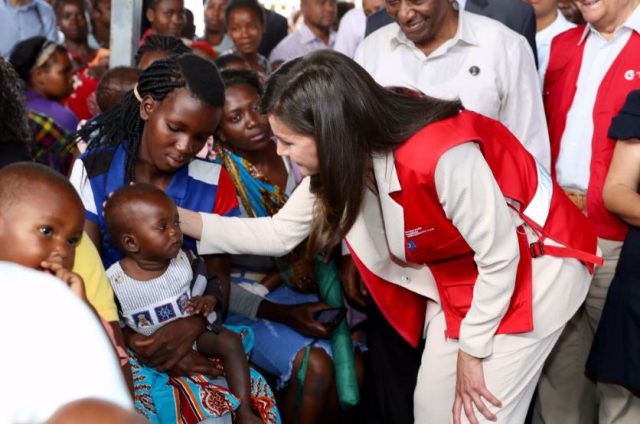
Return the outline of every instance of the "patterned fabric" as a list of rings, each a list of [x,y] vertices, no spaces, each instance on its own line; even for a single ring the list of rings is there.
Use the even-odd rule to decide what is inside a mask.
[[[274,215],[286,202],[288,197],[283,188],[273,184],[252,164],[219,144],[216,148],[217,157],[221,160],[224,167],[230,175],[243,208],[249,217],[262,217]],[[315,261],[306,258],[305,241],[290,253],[283,257],[276,260],[277,265],[286,282],[295,287],[298,291],[306,293],[317,293],[317,287],[315,279]]]
[[[72,163],[74,155],[76,151],[76,143],[71,134],[55,123],[51,117],[34,111],[28,110],[28,118],[33,136],[33,142],[30,147],[31,155],[34,161],[49,166],[63,174],[67,175]]]
[[[211,417],[219,417],[234,412],[240,405],[239,400],[229,391],[223,378],[215,379],[201,375],[193,376],[173,377],[141,364],[130,351],[129,361],[132,371],[134,383],[134,398],[136,410],[154,424],[170,423],[187,424],[194,424]],[[251,399],[253,408],[266,424],[280,424],[281,420],[272,392],[263,376],[253,369],[250,369],[251,383]],[[229,329],[241,335],[245,353],[249,353],[254,346],[253,332],[247,327],[228,326]],[[217,368],[223,371],[220,360],[212,360]]]
[[[125,186],[125,173],[126,151],[122,143],[114,150],[88,151],[77,160],[70,178],[71,182],[79,193],[84,205],[86,218],[99,225],[102,242],[100,250],[102,259],[106,269],[122,258],[122,254],[111,242],[105,227],[103,212],[103,204],[108,198],[109,194]],[[239,212],[235,190],[229,177],[220,164],[196,158],[176,172],[165,192],[178,206],[198,212],[216,213],[227,216],[238,216]],[[185,236],[183,247],[188,250],[197,251],[194,239]]]

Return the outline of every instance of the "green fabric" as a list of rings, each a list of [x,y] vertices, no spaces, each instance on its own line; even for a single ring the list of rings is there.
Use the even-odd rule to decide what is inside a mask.
[[[297,388],[295,408],[294,422],[297,424],[299,422],[300,414],[300,409],[302,404],[302,400],[304,388],[304,384],[306,379],[306,375],[308,364],[310,352],[312,346],[317,339],[310,344],[305,347],[305,351],[302,362],[296,377],[298,382]]]
[[[350,330],[345,318],[333,331],[331,339],[336,385],[341,408],[345,408],[357,405],[360,397],[355,368],[353,347]],[[344,307],[341,282],[338,269],[334,263],[325,264],[322,257],[318,257],[316,267],[316,275],[320,299],[332,307]]]

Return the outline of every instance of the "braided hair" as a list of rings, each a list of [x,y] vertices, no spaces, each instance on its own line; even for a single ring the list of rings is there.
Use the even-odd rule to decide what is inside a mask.
[[[156,101],[162,102],[172,91],[181,88],[186,88],[198,99],[206,105],[217,108],[222,108],[225,102],[224,93],[224,86],[217,68],[213,63],[193,54],[187,54],[179,56],[172,56],[156,61],[141,74],[136,89],[140,97],[150,96]],[[122,100],[115,108],[93,120],[78,131],[76,136],[89,142],[88,151],[114,148],[125,142],[127,156],[125,163],[125,182],[129,183],[135,180],[135,165],[139,152],[142,134],[145,123],[140,116],[140,103],[133,90],[128,92]]]
[[[165,52],[169,55],[178,55],[191,52],[191,50],[179,39],[175,37],[162,35],[150,35],[139,48],[135,56],[135,64],[138,66],[144,54],[148,52]]]

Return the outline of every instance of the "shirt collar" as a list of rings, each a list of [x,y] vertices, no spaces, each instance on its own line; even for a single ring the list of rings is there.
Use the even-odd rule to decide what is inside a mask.
[[[438,52],[446,45],[444,52],[450,47],[462,42],[471,45],[477,45],[479,44],[475,33],[468,21],[467,16],[468,12],[461,9],[458,13],[458,26],[456,32],[452,38],[452,39],[446,41],[444,45],[439,47],[434,53]],[[397,23],[395,24],[398,26],[396,34],[391,38],[392,47],[396,47],[401,43],[413,48],[417,48],[414,43],[407,38]]]
[[[617,27],[616,32],[623,28],[627,28],[640,34],[640,6],[637,6],[636,8],[623,24],[618,29]],[[584,29],[582,36],[579,41],[578,45],[580,45],[588,36],[591,32],[598,33],[598,32],[591,24],[587,24]]]
[[[312,32],[308,26],[303,22],[300,27],[298,31],[299,31],[300,39],[301,44],[308,44],[316,41],[320,42],[324,44],[324,42]],[[329,36],[329,45],[327,46],[332,46],[335,39],[336,33],[331,28]]]
[[[37,7],[36,1],[35,0],[31,0],[26,3],[22,5],[17,7],[11,4],[10,4],[9,0],[1,0],[6,6],[16,10],[25,9],[27,9]]]

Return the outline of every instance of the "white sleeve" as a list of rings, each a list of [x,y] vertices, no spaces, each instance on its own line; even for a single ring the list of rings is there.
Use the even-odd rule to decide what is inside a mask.
[[[492,353],[494,333],[508,308],[514,287],[519,259],[519,247],[514,223],[506,202],[488,165],[475,143],[465,143],[449,150],[440,159],[436,167],[435,180],[438,196],[445,213],[474,252],[474,257],[478,270],[478,276],[473,292],[471,307],[461,324],[459,341],[460,349],[475,357],[484,358]]]
[[[203,255],[224,253],[235,254],[250,254],[268,256],[282,256],[288,253],[301,243],[309,234],[316,198],[310,191],[310,178],[303,179],[299,185],[279,212],[270,217],[254,218],[223,217],[218,215],[202,213],[203,227],[201,239],[198,245],[198,253]]]
[[[518,37],[518,42],[509,44],[500,72],[504,74],[503,98],[498,120],[508,127],[524,146],[546,170],[550,171],[551,162],[550,143],[538,75],[532,51],[530,46],[524,37]]]
[[[79,158],[75,160],[69,179],[80,197],[85,209],[87,217],[91,219],[95,222],[98,222],[97,209],[91,184],[82,160]]]

